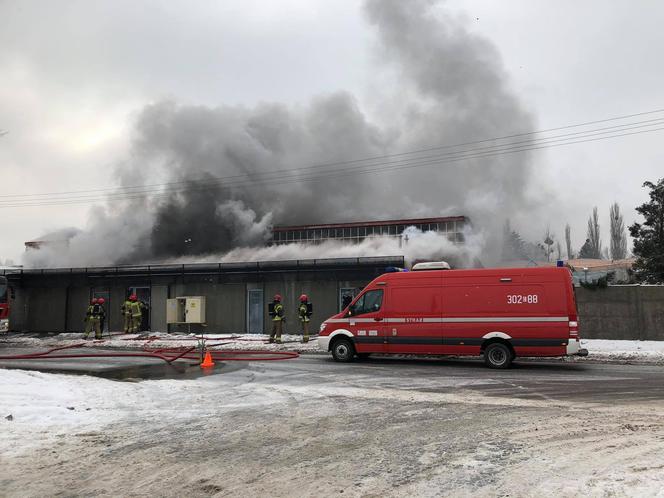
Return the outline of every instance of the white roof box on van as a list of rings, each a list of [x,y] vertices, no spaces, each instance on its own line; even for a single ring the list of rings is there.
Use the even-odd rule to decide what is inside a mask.
[[[415,264],[412,268],[412,271],[435,270],[450,270],[451,268],[448,263],[443,261],[437,262],[424,262]]]

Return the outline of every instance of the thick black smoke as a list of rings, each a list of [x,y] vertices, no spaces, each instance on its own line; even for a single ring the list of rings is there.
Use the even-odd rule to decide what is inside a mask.
[[[124,185],[170,183],[159,196],[135,202],[118,214],[115,206],[96,216],[82,239],[88,245],[114,231],[122,232],[122,243],[115,253],[84,250],[73,237],[68,255],[57,254],[58,261],[42,260],[32,264],[105,264],[117,262],[159,261],[180,257],[223,253],[238,247],[264,246],[271,224],[292,224],[462,214],[470,216],[477,228],[501,226],[503,218],[517,219],[534,208],[527,196],[532,176],[527,154],[514,154],[382,173],[358,174],[363,169],[359,163],[354,171],[334,174],[338,166],[318,167],[310,171],[331,176],[310,182],[291,169],[401,152],[443,144],[463,142],[533,129],[533,120],[510,89],[498,53],[488,41],[469,33],[460,20],[447,16],[438,3],[425,0],[367,0],[363,9],[369,22],[377,30],[376,50],[390,81],[376,92],[380,114],[370,119],[355,97],[343,91],[314,98],[308,105],[290,107],[279,104],[260,104],[253,108],[186,106],[164,101],[146,107],[137,118],[131,157],[122,164],[121,177]]]

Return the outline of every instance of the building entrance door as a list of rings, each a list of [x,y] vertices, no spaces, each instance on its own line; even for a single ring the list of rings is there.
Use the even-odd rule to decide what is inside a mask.
[[[151,288],[148,286],[134,286],[128,288],[127,296],[132,294],[136,294],[138,301],[143,303],[144,306],[142,314],[141,331],[150,331],[150,324]]]
[[[247,289],[247,332],[250,333],[260,334],[264,333],[263,323],[264,313],[263,293],[263,289]]]

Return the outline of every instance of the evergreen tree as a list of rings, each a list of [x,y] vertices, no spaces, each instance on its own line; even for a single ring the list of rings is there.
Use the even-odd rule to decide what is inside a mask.
[[[590,239],[586,239],[585,243],[584,244],[580,250],[578,256],[579,258],[588,259],[594,259],[594,254],[592,246]]]
[[[565,229],[565,236],[567,255],[568,260],[570,259],[574,259],[575,256],[572,250],[571,235],[571,228],[569,224],[566,224]]]
[[[501,253],[501,259],[504,261],[508,261],[518,259],[523,259],[525,254],[524,247],[524,243],[519,233],[512,229],[509,219],[505,223],[503,230],[503,245]]]
[[[588,257],[594,259],[602,259],[602,246],[600,236],[600,228],[598,218],[598,211],[597,207],[594,207],[593,212],[588,221],[587,236],[587,245],[589,242],[589,252],[587,252],[588,256],[581,256],[584,257]]]
[[[637,258],[634,265],[635,275],[638,280],[650,283],[664,283],[664,177],[655,184],[648,181],[642,185],[649,188],[649,201],[636,208],[636,211],[645,218],[643,223],[635,223],[629,227],[630,234],[634,240],[634,254]]]
[[[627,240],[623,218],[618,203],[614,202],[610,208],[610,255],[612,260],[623,259],[627,256]]]

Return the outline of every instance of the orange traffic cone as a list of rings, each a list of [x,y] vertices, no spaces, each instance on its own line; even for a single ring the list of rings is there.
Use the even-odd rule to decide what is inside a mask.
[[[214,367],[214,363],[212,359],[211,354],[208,350],[205,355],[204,360],[200,365],[201,369],[202,368]]]

